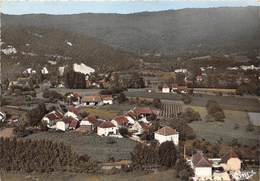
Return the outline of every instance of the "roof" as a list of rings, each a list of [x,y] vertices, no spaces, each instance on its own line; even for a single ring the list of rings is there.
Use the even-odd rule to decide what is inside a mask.
[[[112,95],[103,95],[100,97],[104,100],[113,100],[113,99]]]
[[[76,128],[78,127],[79,123],[80,122],[76,119],[71,117],[67,117],[64,121],[65,124],[69,124],[69,127]]]
[[[139,115],[144,114],[154,114],[151,108],[147,107],[142,107],[144,108],[136,108],[133,110],[135,114],[139,116]]]
[[[135,119],[136,115],[137,116],[134,111],[131,110],[126,113],[124,114],[131,117]]]
[[[78,116],[79,114],[79,109],[75,108],[74,106],[70,106],[68,109],[68,111],[72,112],[76,115]]]
[[[166,136],[171,135],[173,135],[179,133],[175,130],[177,129],[174,129],[168,126],[166,126],[156,131],[155,133]]]
[[[127,125],[128,124],[128,120],[126,116],[117,116],[119,117],[115,117],[114,120],[120,125]]]
[[[50,120],[52,121],[55,120],[59,120],[63,118],[63,114],[58,111],[53,111],[49,113],[45,116]]]
[[[91,96],[84,96],[83,99],[84,102],[101,102],[102,100],[100,95],[93,95]]]
[[[227,163],[227,161],[231,158],[238,158],[238,155],[232,150],[230,151],[223,156],[220,163]]]
[[[146,123],[142,122],[139,122],[140,126],[141,124],[142,129],[146,130],[149,129],[150,125]]]
[[[103,128],[108,128],[115,127],[115,125],[109,121],[104,121],[106,122],[102,122],[98,127]]]
[[[212,167],[212,163],[207,159],[201,151],[198,151],[197,153],[192,156],[192,162],[195,168],[196,167]]]

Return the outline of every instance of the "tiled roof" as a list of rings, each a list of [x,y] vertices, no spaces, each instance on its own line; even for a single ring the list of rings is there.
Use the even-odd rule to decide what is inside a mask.
[[[115,117],[114,120],[120,125],[127,125],[128,124],[128,120],[126,116],[117,116],[119,117]]]
[[[212,163],[207,159],[201,151],[198,151],[197,153],[192,156],[192,162],[195,167],[212,167]]]
[[[50,120],[52,121],[55,120],[59,120],[63,118],[63,114],[58,111],[53,111],[49,113],[45,116]]]
[[[223,156],[221,160],[221,163],[227,163],[227,161],[231,158],[238,158],[237,154],[232,150],[230,151]]]
[[[93,96],[84,96],[83,99],[84,102],[101,102],[102,100],[100,95],[95,95]]]
[[[148,107],[143,107],[145,108],[136,108],[133,110],[135,114],[139,116],[139,115],[144,114],[153,114],[153,113],[152,109]]]
[[[109,121],[104,121],[106,122],[102,122],[98,127],[103,128],[108,128],[115,127],[115,125]]]
[[[155,133],[166,136],[171,135],[177,134],[177,133],[176,129],[174,129],[168,126],[166,126],[156,131]]]

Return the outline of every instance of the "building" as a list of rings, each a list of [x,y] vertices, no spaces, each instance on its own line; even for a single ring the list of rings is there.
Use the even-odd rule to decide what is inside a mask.
[[[162,87],[162,93],[170,93],[171,89],[170,91],[170,87],[169,87],[165,85],[165,86]]]
[[[128,125],[128,120],[126,116],[118,116],[116,117],[112,120],[111,121],[118,129],[123,127],[127,127]]]
[[[86,105],[92,106],[103,105],[103,103],[102,99],[100,95],[95,95],[91,96],[84,96],[82,100],[82,102]]]
[[[61,112],[57,111],[53,111],[45,115],[42,119],[42,121],[46,123],[47,125],[47,127],[51,128],[51,127],[56,125],[57,121],[59,121],[63,119],[63,114]]]
[[[56,130],[66,131],[67,130],[69,125],[67,123],[66,125],[64,121],[57,121],[55,126]]]
[[[104,136],[115,135],[117,133],[117,129],[115,125],[109,121],[106,121],[102,122],[99,126],[98,124],[97,130],[97,134],[100,136]]]
[[[5,122],[6,118],[6,114],[4,112],[0,112],[0,122]]]
[[[102,95],[101,98],[102,98],[103,104],[107,104],[112,105],[113,103],[113,99],[112,95]]]
[[[149,129],[150,126],[148,126],[150,125],[142,122],[138,122],[136,121],[129,129],[130,132],[136,135],[140,135],[142,134]]]
[[[103,120],[99,119],[95,116],[89,116],[81,120],[80,125],[81,126],[85,126],[89,127],[89,130],[94,131],[96,131],[98,126],[103,122],[106,120]]]
[[[167,141],[173,141],[173,143],[177,146],[179,143],[179,133],[175,130],[177,129],[174,129],[168,126],[166,126],[158,130],[154,133],[154,137],[156,141],[157,140],[160,144]]]
[[[141,108],[135,108],[133,111],[137,118],[138,119],[143,117],[147,117],[150,116],[155,115],[155,112],[149,107],[143,107]]]
[[[212,178],[212,164],[204,155],[201,151],[198,151],[197,153],[192,156],[191,161],[191,167],[194,171],[195,176],[196,180],[211,180]]]
[[[231,150],[231,151],[225,154],[222,158],[220,164],[226,172],[227,171],[239,171],[241,169],[241,165],[242,161],[240,160],[235,152]]]

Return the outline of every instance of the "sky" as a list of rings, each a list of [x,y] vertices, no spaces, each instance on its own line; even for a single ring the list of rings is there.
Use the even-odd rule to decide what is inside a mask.
[[[235,7],[256,6],[260,6],[260,0],[170,0],[150,0],[146,1],[136,0],[123,0],[119,1],[115,0],[106,0],[88,1],[80,0],[82,1],[68,0],[69,1],[61,0],[52,1],[50,0],[46,1],[40,0],[22,0],[18,1],[8,0],[0,0],[0,8],[2,13],[9,14],[33,14],[37,13],[54,14],[67,14],[90,13],[116,13],[125,14],[146,11],[150,11],[173,10],[187,8],[197,8],[220,7]]]

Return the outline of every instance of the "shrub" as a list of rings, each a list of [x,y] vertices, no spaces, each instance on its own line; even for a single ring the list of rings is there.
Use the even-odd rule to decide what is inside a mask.
[[[161,100],[159,98],[155,98],[155,100],[154,98],[152,103],[154,107],[160,109],[162,105]]]

